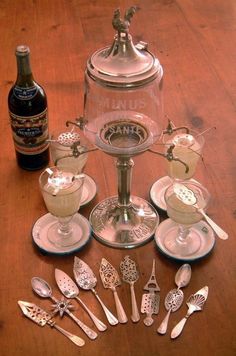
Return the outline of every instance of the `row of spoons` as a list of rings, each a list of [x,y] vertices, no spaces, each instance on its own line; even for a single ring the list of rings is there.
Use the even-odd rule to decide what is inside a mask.
[[[82,300],[79,296],[79,289],[77,285],[85,290],[91,290],[99,302],[105,314],[110,325],[115,325],[119,322],[125,322],[128,320],[126,316],[114,286],[108,285],[104,282],[104,275],[102,280],[105,287],[111,288],[114,293],[118,319],[115,317],[102,301],[95,289],[97,282],[96,277],[88,265],[77,257],[75,257],[74,266],[74,275],[76,283],[64,272],[58,269],[55,270],[55,279],[60,290],[67,299],[75,299],[80,303],[91,319],[99,331],[104,331],[108,328],[102,321],[98,319]],[[165,299],[165,307],[167,311],[167,314],[156,332],[162,334],[166,334],[169,318],[171,313],[177,311],[183,303],[184,295],[181,289],[182,288],[188,285],[191,277],[191,268],[189,264],[185,264],[180,267],[175,276],[175,282],[178,287],[168,292]],[[71,317],[81,328],[91,340],[97,338],[97,333],[92,330],[81,321],[71,312],[72,306],[68,301],[63,300],[57,300],[52,294],[52,289],[46,281],[38,277],[33,277],[31,283],[35,293],[44,298],[50,298],[54,303],[54,313],[59,312],[61,316],[65,313]],[[133,264],[134,262],[127,255],[121,265],[121,270],[123,273],[123,279],[130,284],[131,292],[132,314],[131,318],[134,323],[140,320],[134,290],[134,283],[138,278],[137,268]],[[109,263],[104,259],[103,263]]]

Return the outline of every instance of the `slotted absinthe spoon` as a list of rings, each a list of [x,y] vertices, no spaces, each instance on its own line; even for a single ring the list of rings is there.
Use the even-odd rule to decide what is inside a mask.
[[[177,182],[174,186],[174,191],[178,199],[180,199],[183,203],[187,205],[194,206],[200,214],[204,217],[207,222],[215,232],[219,238],[223,239],[224,240],[228,239],[228,234],[213,221],[198,204],[197,202],[197,198],[195,194],[192,190],[188,188],[184,185]]]

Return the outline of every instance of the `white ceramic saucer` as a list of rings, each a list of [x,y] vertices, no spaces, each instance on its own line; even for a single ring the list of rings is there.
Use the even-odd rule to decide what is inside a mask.
[[[168,186],[170,186],[172,182],[172,179],[168,176],[164,176],[152,184],[150,191],[150,199],[153,204],[157,207],[164,211],[166,211],[166,205],[164,197],[165,192]]]
[[[168,249],[168,245],[167,243],[168,237],[168,233],[170,233],[172,229],[177,229],[177,225],[174,221],[170,219],[166,219],[160,224],[156,230],[154,238],[157,246],[161,253],[175,260],[182,261],[187,261],[191,262],[202,258],[206,256],[211,252],[214,247],[215,242],[215,238],[214,233],[210,226],[204,221],[202,220],[198,223],[194,224],[190,229],[198,236],[199,241],[199,245],[198,250],[191,255],[185,256],[184,257],[179,254],[171,252],[171,249]]]
[[[95,196],[97,192],[97,187],[95,181],[89,176],[85,174],[85,178],[84,182],[82,195],[81,200],[81,207],[87,205]]]
[[[47,213],[38,219],[35,223],[32,229],[32,237],[34,242],[39,249],[43,252],[49,254],[59,255],[63,255],[70,254],[79,250],[83,248],[87,244],[90,239],[91,233],[91,228],[89,222],[85,217],[78,213],[74,215],[73,220],[74,223],[78,224],[80,231],[81,236],[78,242],[72,246],[61,247],[57,247],[50,242],[47,237],[47,231],[48,227],[54,223],[57,219],[49,213]]]

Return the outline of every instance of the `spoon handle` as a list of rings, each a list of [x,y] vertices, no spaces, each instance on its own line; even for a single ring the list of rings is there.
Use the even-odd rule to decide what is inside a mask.
[[[105,314],[110,325],[114,325],[113,326],[118,324],[118,320],[117,319],[110,311],[105,305],[100,298],[95,289],[91,289],[93,293],[99,302]]]
[[[224,240],[228,239],[228,234],[221,228],[207,215],[206,214],[203,209],[198,209],[198,211],[202,214],[205,219],[215,232],[219,238],[223,239]]]
[[[87,326],[81,321],[71,312],[67,309],[66,312],[77,324],[85,333],[89,338],[93,340],[97,338],[97,336],[98,336],[96,332],[95,332]]]
[[[128,319],[122,305],[116,290],[115,288],[113,289],[112,287],[112,289],[114,296],[116,308],[118,319],[119,322],[121,323],[125,323],[129,320]]]
[[[180,335],[187,320],[187,319],[185,316],[184,318],[180,320],[180,321],[173,329],[171,333],[171,339],[177,338]]]
[[[79,297],[76,297],[76,298],[86,311],[92,320],[99,331],[105,331],[107,328],[107,326],[92,313],[92,312]]]
[[[158,333],[164,335],[166,333],[169,319],[171,311],[171,307],[168,311],[168,312],[162,322],[157,330]]]
[[[147,313],[146,316],[143,321],[146,326],[151,326],[152,325],[154,321],[152,317],[152,314],[151,313]]]
[[[48,323],[51,327],[53,327],[63,334],[65,336],[69,338],[72,342],[78,346],[83,346],[85,343],[85,341],[81,338],[67,331],[56,324],[51,320],[49,320]]]
[[[140,319],[139,311],[138,310],[136,298],[134,288],[134,284],[133,282],[130,284],[131,298],[132,311],[131,320],[134,322],[138,322]]]

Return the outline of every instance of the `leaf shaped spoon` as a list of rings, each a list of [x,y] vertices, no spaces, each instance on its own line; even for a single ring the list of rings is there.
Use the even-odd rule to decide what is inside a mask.
[[[116,290],[116,287],[120,285],[121,283],[119,276],[115,268],[104,258],[103,257],[100,266],[100,271],[99,269],[101,279],[103,284],[104,288],[109,288],[112,290],[114,297],[117,312],[118,320],[121,323],[125,323],[128,321],[127,317],[120,300]]]
[[[134,322],[138,322],[140,319],[140,317],[137,305],[135,293],[134,288],[134,283],[138,280],[139,276],[138,270],[137,269],[136,264],[129,256],[125,256],[123,260],[122,260],[120,264],[120,268],[122,275],[122,277],[123,281],[130,284],[131,301],[132,311],[131,320]]]

